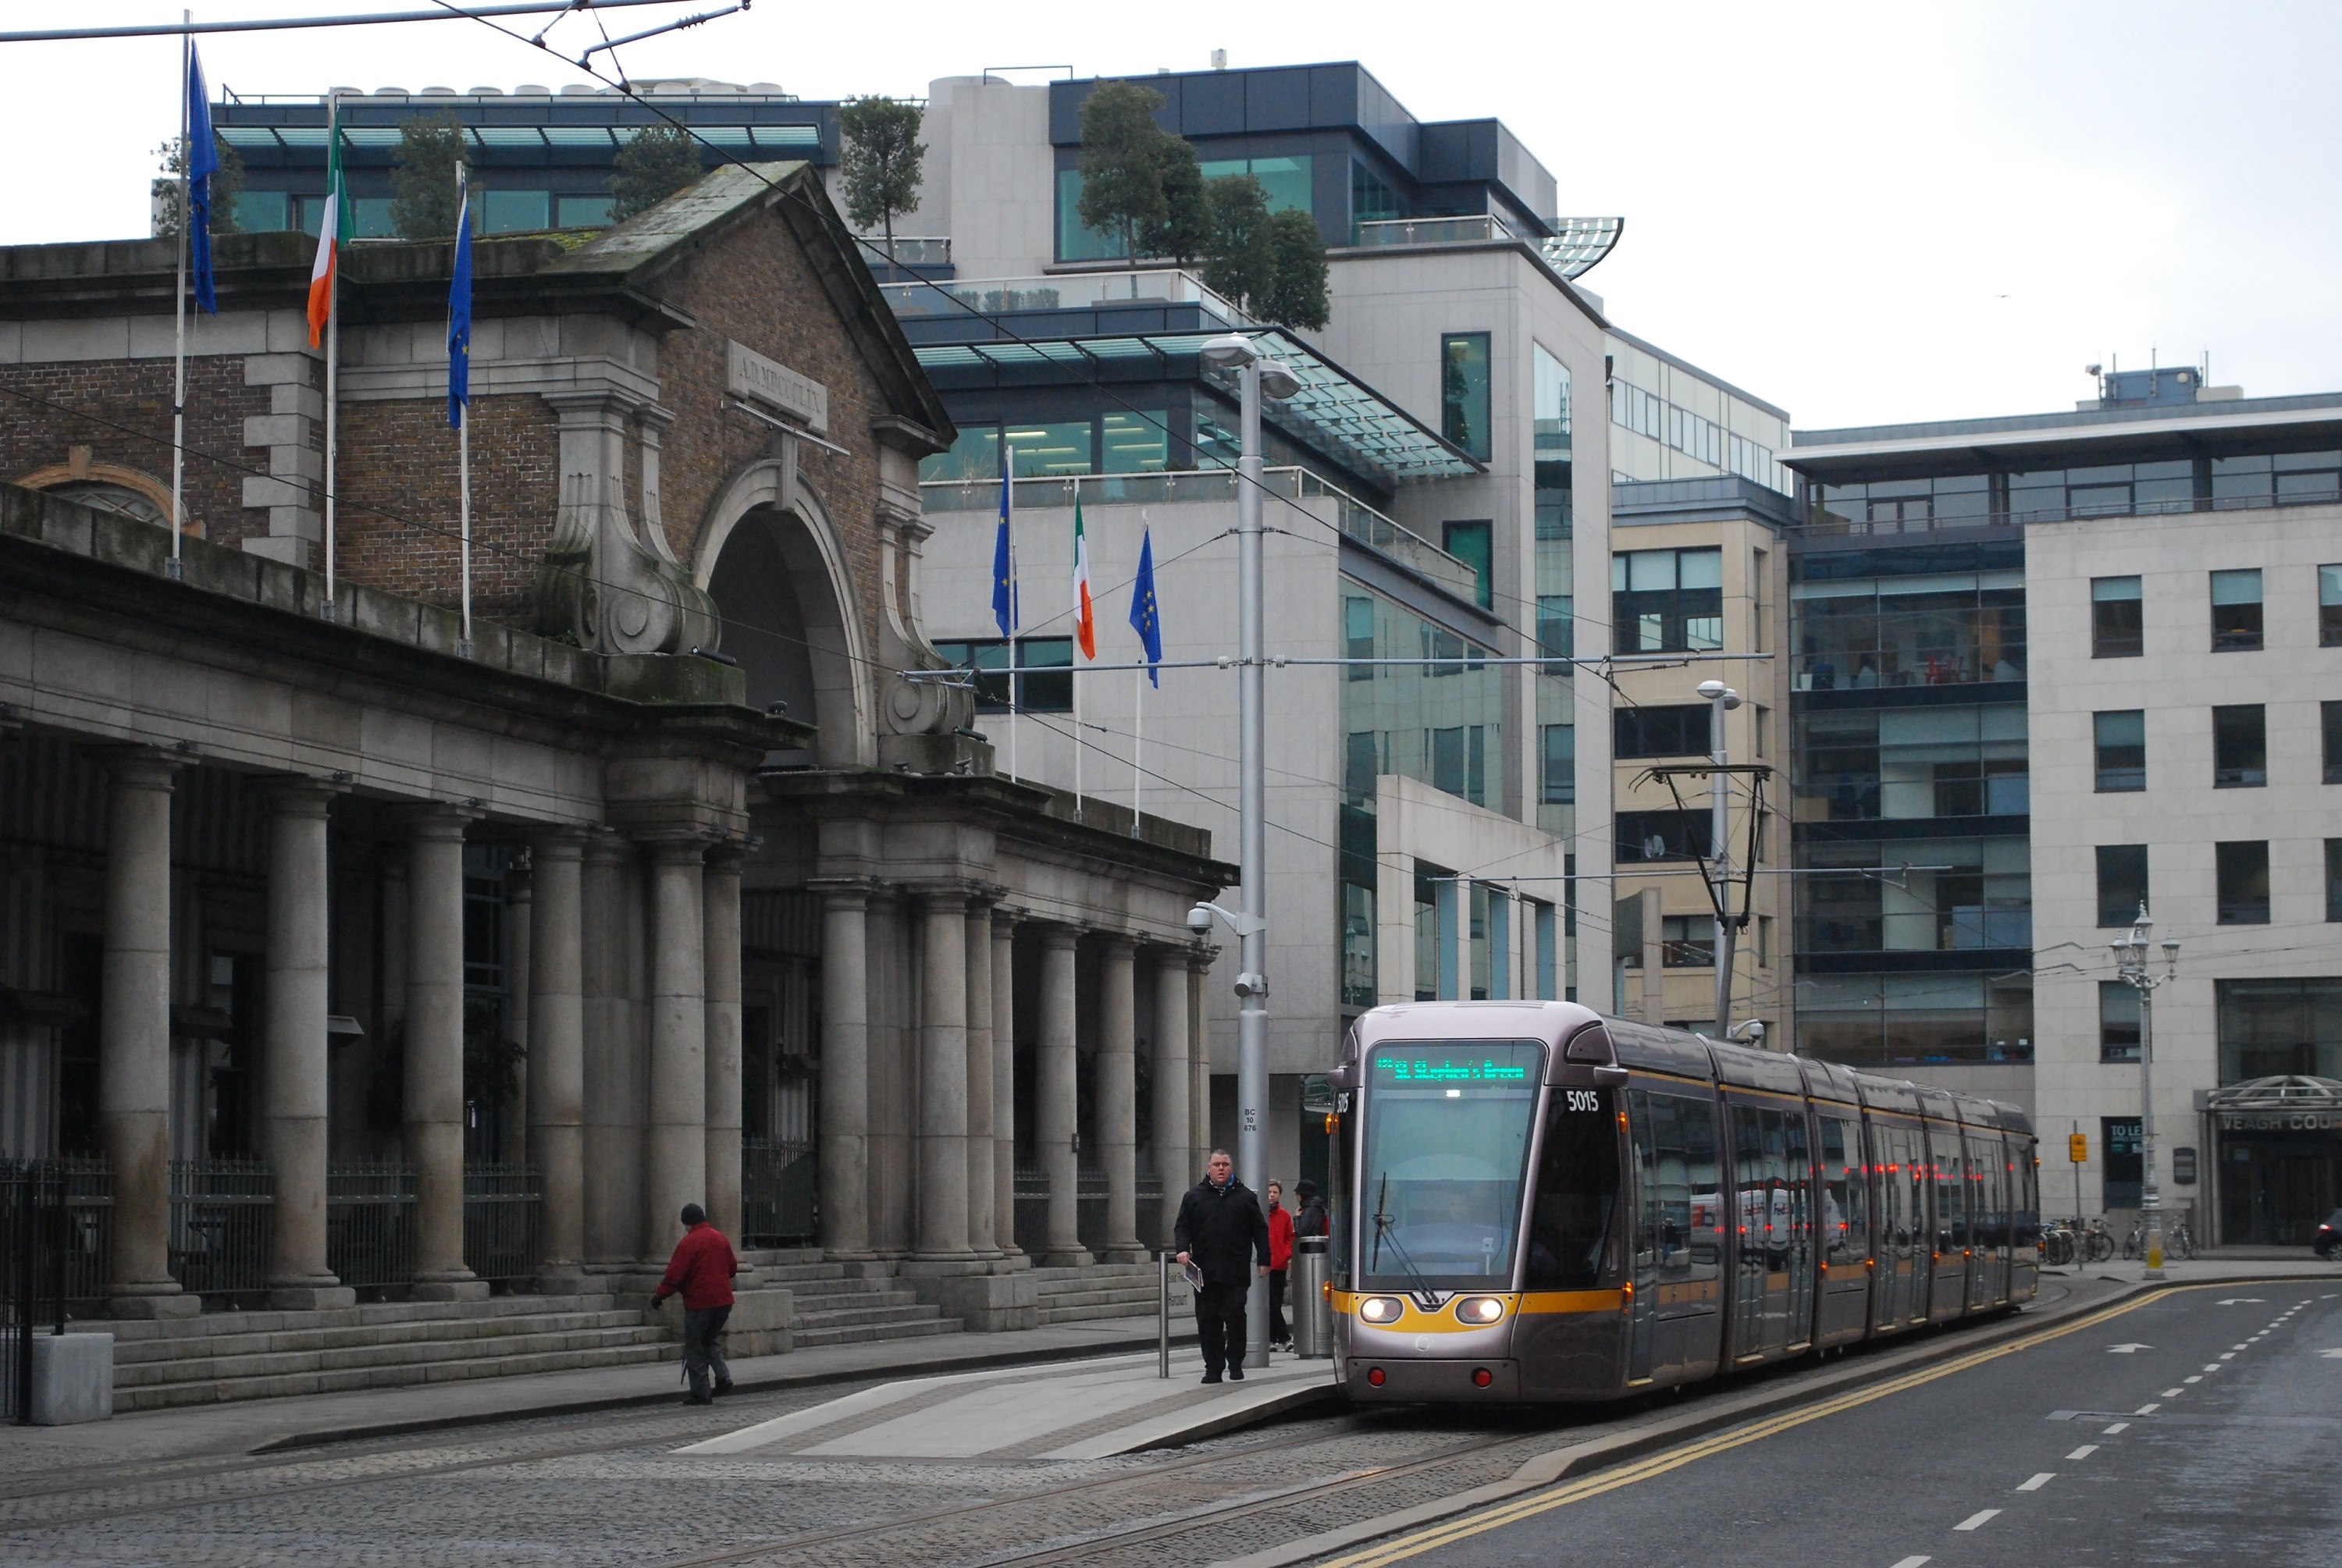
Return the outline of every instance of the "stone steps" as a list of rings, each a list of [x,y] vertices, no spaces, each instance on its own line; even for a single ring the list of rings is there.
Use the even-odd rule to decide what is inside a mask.
[[[936,1316],[880,1323],[805,1326],[802,1317],[794,1332],[794,1345],[799,1349],[835,1344],[927,1337],[961,1332],[961,1320]],[[931,1313],[940,1310],[930,1306],[922,1310]]]
[[[679,1346],[662,1341],[483,1356],[466,1359],[325,1371],[302,1372],[115,1388],[116,1413],[232,1401],[405,1386],[488,1377],[617,1366],[679,1359]]]
[[[397,1371],[409,1382],[435,1381],[431,1369],[437,1363],[480,1360],[485,1349],[501,1360],[525,1360],[549,1353],[596,1351],[666,1343],[664,1329],[638,1322],[629,1324],[389,1343],[344,1344],[324,1349],[187,1356],[116,1366],[116,1391],[173,1383],[237,1381],[300,1374]],[[352,1386],[370,1386],[363,1378]]]
[[[1151,1262],[1144,1263],[1104,1263],[1084,1268],[1045,1268],[1033,1271],[1036,1282],[1037,1322],[1043,1325],[1104,1318],[1152,1318],[1159,1312],[1160,1266]],[[1176,1310],[1186,1306],[1186,1288],[1175,1279],[1173,1303]]]
[[[515,1334],[640,1327],[644,1321],[639,1313],[613,1310],[597,1312],[555,1312],[484,1320],[425,1320],[354,1326],[219,1333],[198,1340],[156,1339],[117,1341],[115,1358],[118,1379],[128,1367],[174,1360],[292,1353],[331,1353],[355,1346],[386,1345],[504,1337]]]

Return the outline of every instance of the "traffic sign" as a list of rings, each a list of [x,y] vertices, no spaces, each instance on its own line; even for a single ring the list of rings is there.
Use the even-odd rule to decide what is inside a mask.
[[[2069,1161],[2077,1165],[2087,1163],[2087,1134],[2074,1133],[2069,1135]]]

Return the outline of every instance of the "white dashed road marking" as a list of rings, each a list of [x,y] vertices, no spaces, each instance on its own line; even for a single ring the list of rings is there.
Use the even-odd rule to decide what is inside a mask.
[[[2070,1461],[2077,1461],[2086,1459],[2097,1451],[2098,1444],[2084,1444],[2066,1456]]]
[[[1956,1532],[1971,1532],[1977,1529],[1999,1513],[2001,1509],[1983,1509],[1953,1527]]]
[[[2166,1399],[2177,1397],[2185,1392],[2184,1388],[2173,1388],[2163,1391],[2162,1397]]]
[[[2015,1489],[2020,1492],[2038,1492],[2055,1478],[2055,1473],[2037,1473]]]
[[[2104,1435],[2116,1435],[2125,1431],[2130,1423],[2127,1422],[2117,1422],[2104,1429]]]
[[[1928,1555],[1912,1555],[1905,1558],[1893,1564],[1891,1568],[1921,1568],[1932,1560]]]
[[[2153,1415],[2159,1408],[2159,1404],[2156,1403],[2150,1403],[2138,1408],[2134,1413],[2137,1415]],[[2180,1391],[2172,1391],[2172,1394],[2176,1395]]]

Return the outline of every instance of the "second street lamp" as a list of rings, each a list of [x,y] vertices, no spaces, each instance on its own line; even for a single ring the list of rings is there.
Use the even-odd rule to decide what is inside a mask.
[[[2157,987],[2175,978],[2180,943],[2168,937],[2161,944],[2165,960],[2164,974],[2153,974],[2148,940],[2153,926],[2143,903],[2129,935],[2110,944],[2121,980],[2132,985],[2138,993],[2140,1012],[2141,1120],[2140,1152],[2142,1160],[2141,1223],[2145,1232],[2145,1277],[2153,1281],[2163,1278],[2164,1249],[2161,1224],[2152,1083],[2153,1040],[2152,1024],[2153,993]]]

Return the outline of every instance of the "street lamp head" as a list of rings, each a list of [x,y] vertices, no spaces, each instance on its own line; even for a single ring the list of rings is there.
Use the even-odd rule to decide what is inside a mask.
[[[1266,397],[1281,400],[1292,397],[1301,390],[1302,383],[1297,374],[1282,361],[1262,360],[1257,371],[1261,394]]]
[[[1698,695],[1705,699],[1712,701],[1723,696],[1728,689],[1725,684],[1718,680],[1711,679],[1701,682],[1696,689]]]
[[[1229,334],[1209,339],[1199,346],[1198,353],[1206,363],[1223,366],[1239,366],[1249,364],[1259,358],[1259,350],[1251,340],[1240,335]]]

